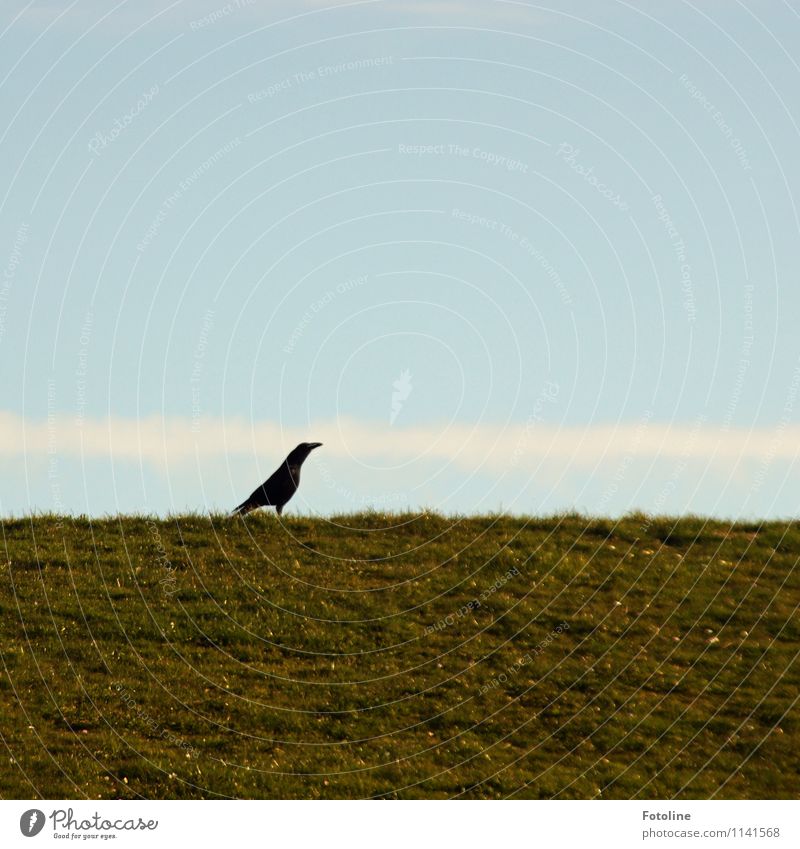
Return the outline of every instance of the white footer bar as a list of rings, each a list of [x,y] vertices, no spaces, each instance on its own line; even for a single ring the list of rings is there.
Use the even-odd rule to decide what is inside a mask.
[[[561,849],[616,849],[635,846],[728,847],[800,847],[800,801],[683,801],[679,802],[601,801],[418,801],[396,802],[360,801],[29,801],[0,801],[0,846],[20,846],[81,844],[153,847],[269,847],[312,847],[322,849],[420,849],[453,847],[460,849],[514,847],[557,847]]]

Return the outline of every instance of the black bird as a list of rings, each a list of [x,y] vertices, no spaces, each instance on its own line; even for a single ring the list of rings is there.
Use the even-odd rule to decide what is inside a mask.
[[[299,486],[301,466],[312,450],[323,445],[317,442],[299,444],[287,457],[280,467],[241,504],[233,510],[232,515],[244,515],[258,508],[265,506],[274,506],[279,516],[283,508],[292,497]]]

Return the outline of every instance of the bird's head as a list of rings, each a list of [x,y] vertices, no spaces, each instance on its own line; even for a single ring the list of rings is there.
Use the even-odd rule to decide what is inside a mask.
[[[315,448],[321,447],[322,443],[318,442],[305,442],[299,444],[289,455],[286,462],[290,465],[301,464]]]

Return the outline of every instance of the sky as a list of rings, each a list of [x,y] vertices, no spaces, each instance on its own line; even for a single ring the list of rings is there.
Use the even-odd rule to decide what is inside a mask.
[[[307,462],[301,488],[286,512],[329,516],[358,510],[541,514],[569,509],[616,516],[631,510],[741,518],[794,516],[800,505],[799,221],[800,9],[782,0],[571,1],[542,4],[504,0],[317,2],[242,0],[13,2],[0,11],[0,154],[0,386],[0,516],[46,511],[94,515],[227,510],[239,503],[301,440],[325,443]]]

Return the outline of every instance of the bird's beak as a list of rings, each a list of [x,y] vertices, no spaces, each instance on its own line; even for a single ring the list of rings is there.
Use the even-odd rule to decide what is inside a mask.
[[[322,446],[324,444],[322,443],[317,442],[315,443],[309,443],[309,447],[310,449],[314,449]]]

